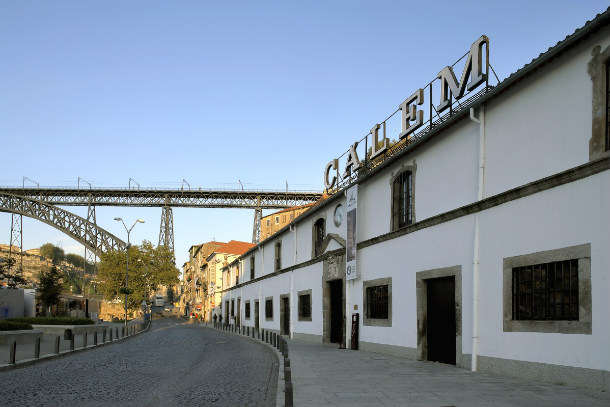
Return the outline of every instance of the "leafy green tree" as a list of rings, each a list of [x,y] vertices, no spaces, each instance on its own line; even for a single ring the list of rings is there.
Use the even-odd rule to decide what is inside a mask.
[[[6,281],[8,288],[14,289],[21,285],[25,285],[27,283],[26,279],[22,277],[22,271],[20,267],[15,267],[15,258],[10,258],[0,263],[0,280]]]
[[[174,293],[173,286],[168,286],[166,292],[166,297],[168,302],[170,303],[174,303],[175,301],[175,297]]]
[[[37,299],[42,302],[45,307],[50,307],[59,303],[62,290],[62,285],[61,280],[63,276],[54,265],[49,271],[41,271],[39,274],[39,282],[37,290]]]
[[[75,254],[71,253],[67,253],[65,257],[67,262],[73,265],[74,267],[82,269],[84,264],[84,259],[82,256]]]
[[[162,285],[170,285],[178,283],[179,271],[174,264],[172,252],[165,246],[154,247],[149,241],[144,241],[141,246],[132,245],[129,249],[128,308],[132,310],[140,308],[142,301],[147,300],[150,294],[154,292]],[[105,299],[110,301],[118,299],[124,300],[125,291],[126,255],[125,251],[109,251],[100,257],[99,269],[97,278],[100,282],[99,291],[103,294]]]
[[[53,264],[58,264],[65,259],[65,254],[64,250],[50,243],[45,243],[40,247],[40,251],[41,255],[48,259],[52,260]]]

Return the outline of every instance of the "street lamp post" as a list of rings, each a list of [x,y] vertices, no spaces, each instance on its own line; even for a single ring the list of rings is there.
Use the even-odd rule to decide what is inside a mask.
[[[125,329],[124,334],[126,334],[127,330],[127,325],[128,303],[128,280],[129,258],[130,238],[130,233],[137,223],[145,223],[145,221],[141,219],[137,219],[134,223],[131,228],[127,228],[123,220],[119,217],[115,217],[114,220],[122,222],[127,233],[127,237],[128,237],[127,241],[126,256],[127,256],[126,261],[126,273],[125,296],[125,316],[124,325]]]

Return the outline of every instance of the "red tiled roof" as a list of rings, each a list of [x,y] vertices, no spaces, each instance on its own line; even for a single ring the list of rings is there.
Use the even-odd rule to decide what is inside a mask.
[[[256,245],[251,243],[245,242],[232,240],[224,245],[216,249],[215,253],[220,253],[240,255],[247,251]]]

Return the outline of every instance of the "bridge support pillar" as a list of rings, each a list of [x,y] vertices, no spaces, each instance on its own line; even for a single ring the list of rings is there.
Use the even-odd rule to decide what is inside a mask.
[[[174,255],[174,243],[173,220],[173,212],[171,206],[167,205],[162,207],[161,223],[160,228],[159,241],[158,245],[168,247],[171,251]]]

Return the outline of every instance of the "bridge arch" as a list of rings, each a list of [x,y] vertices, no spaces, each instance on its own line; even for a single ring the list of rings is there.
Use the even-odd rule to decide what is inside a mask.
[[[98,256],[110,250],[125,250],[126,243],[112,234],[87,220],[72,213],[53,205],[50,205],[41,201],[3,192],[0,192],[0,212],[6,212],[23,215],[37,220],[47,224],[59,230],[78,242],[82,244]]]

